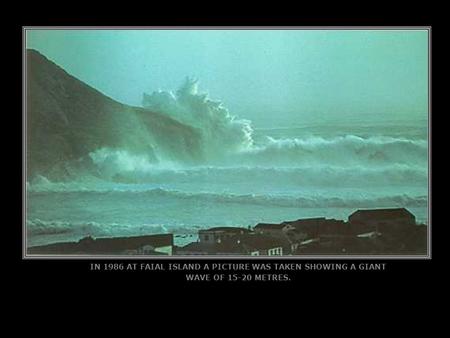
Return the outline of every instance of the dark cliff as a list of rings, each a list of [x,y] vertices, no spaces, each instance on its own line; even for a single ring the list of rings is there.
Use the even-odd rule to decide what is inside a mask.
[[[26,61],[26,92],[27,162],[28,180],[37,175],[42,175],[55,180],[69,179],[78,170],[83,170],[92,166],[88,153],[103,147],[122,149],[135,153],[144,154],[153,161],[158,162],[158,154],[164,154],[167,158],[189,163],[199,162],[202,157],[201,137],[197,130],[174,120],[169,117],[148,110],[119,103],[72,76],[35,50],[27,50]]]

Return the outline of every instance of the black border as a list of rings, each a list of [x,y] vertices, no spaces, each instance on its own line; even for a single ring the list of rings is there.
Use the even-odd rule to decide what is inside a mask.
[[[13,73],[9,87],[14,88],[15,100],[8,117],[13,116],[15,128],[10,130],[16,145],[10,158],[19,167],[14,170],[17,178],[9,189],[18,203],[18,210],[13,213],[12,220],[6,223],[16,231],[10,238],[14,238],[13,248],[7,251],[14,254],[13,262],[23,284],[33,279],[36,289],[40,287],[53,292],[59,288],[55,280],[62,280],[70,284],[75,280],[84,280],[97,285],[118,282],[131,287],[152,287],[157,285],[166,289],[175,286],[184,285],[190,288],[217,286],[262,287],[274,286],[279,287],[286,286],[294,288],[316,285],[317,281],[332,283],[331,290],[339,287],[354,290],[370,285],[389,286],[403,289],[408,286],[416,286],[430,279],[438,264],[439,252],[435,241],[442,235],[437,235],[440,230],[433,232],[433,258],[429,260],[385,260],[377,261],[363,260],[363,262],[386,263],[386,271],[345,271],[299,272],[291,274],[292,282],[236,283],[215,283],[195,282],[185,283],[184,272],[114,271],[90,271],[91,260],[22,260],[22,233],[21,229],[22,201],[22,177],[21,173],[22,151],[22,96],[21,56],[22,52],[22,26],[83,25],[123,26],[290,26],[431,26],[433,37],[433,61],[436,54],[436,40],[440,33],[429,9],[420,7],[414,15],[405,12],[405,7],[389,5],[366,9],[361,13],[355,15],[343,9],[341,2],[322,11],[311,10],[308,6],[301,5],[297,8],[286,7],[279,10],[267,10],[272,13],[257,14],[252,11],[237,10],[231,15],[224,12],[214,14],[204,13],[189,14],[181,9],[182,14],[175,15],[171,12],[162,12],[158,7],[140,11],[135,8],[121,8],[118,13],[101,17],[95,10],[86,12],[86,7],[81,6],[73,9],[70,15],[47,11],[43,14],[42,4],[26,4],[28,14],[21,13],[18,20],[12,24],[9,37],[12,41],[7,46],[14,46],[15,53],[7,54],[13,58],[9,63]],[[323,260],[303,260],[299,262],[319,263]],[[436,206],[431,211],[434,224],[439,222],[433,212]],[[324,262],[344,263],[346,261],[333,259]],[[150,262],[136,259],[122,262]],[[209,258],[209,263],[220,262]],[[171,262],[186,263],[175,259]],[[346,263],[359,263],[353,260]],[[432,68],[436,69],[435,60]],[[239,259],[232,263],[244,261]],[[103,263],[97,259],[95,263]],[[259,263],[267,262],[261,259]],[[435,103],[433,111],[437,109]],[[435,81],[436,75],[431,80]],[[426,286],[422,284],[421,289]]]

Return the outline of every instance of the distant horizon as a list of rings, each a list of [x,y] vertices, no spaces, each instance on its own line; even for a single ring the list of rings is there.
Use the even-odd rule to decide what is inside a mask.
[[[366,121],[372,124],[376,121],[373,121],[374,115],[364,116],[363,118],[355,116],[342,116],[337,120],[328,120],[326,115],[318,119],[316,118],[300,121],[297,125],[293,125],[288,122],[279,125],[273,126],[273,121],[264,121],[267,123],[258,123],[258,121],[253,121],[255,129],[268,129],[291,128],[306,128],[312,125],[319,125],[328,122],[333,122],[333,124],[341,122],[344,124],[350,124],[356,122],[361,122]],[[136,107],[142,107],[141,103],[135,105],[123,102],[115,98],[108,95],[92,85],[89,84],[69,72],[46,55],[37,49],[31,48],[25,48],[28,50],[38,52],[50,61],[60,67],[70,75],[74,77],[98,91],[102,94],[120,103]],[[422,118],[412,120],[406,117],[397,117],[387,116],[382,120],[378,120],[378,123],[383,125],[393,123],[405,122],[407,121],[414,124],[421,123],[428,120],[428,114]]]
[[[141,106],[143,92],[150,93],[159,89],[175,92],[185,76],[194,75],[200,80],[199,92],[208,92],[212,100],[221,100],[233,116],[251,120],[255,127],[302,125],[312,123],[339,121],[348,122],[356,120],[375,122],[379,120],[404,121],[425,121],[428,116],[428,34],[426,30],[394,31],[274,30],[257,31],[171,30],[166,31],[148,30],[139,31],[99,30],[78,31],[33,29],[27,31],[27,48],[36,50],[77,78],[117,101],[134,106]]]

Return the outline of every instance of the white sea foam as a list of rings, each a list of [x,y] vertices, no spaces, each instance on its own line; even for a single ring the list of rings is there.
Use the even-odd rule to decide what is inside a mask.
[[[220,157],[228,153],[246,149],[253,144],[252,134],[253,132],[250,121],[243,119],[239,119],[231,114],[222,104],[221,102],[212,100],[205,94],[198,92],[198,80],[186,78],[185,82],[176,92],[156,91],[149,95],[144,93],[143,100],[143,106],[151,110],[168,115],[184,123],[199,129],[201,131],[204,142],[204,150],[208,158],[213,158]]]

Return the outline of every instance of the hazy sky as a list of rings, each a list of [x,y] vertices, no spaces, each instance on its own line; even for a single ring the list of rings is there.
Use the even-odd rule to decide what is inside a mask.
[[[36,49],[73,75],[119,101],[134,105],[141,105],[142,93],[157,90],[176,90],[186,76],[194,76],[200,80],[200,89],[210,94],[211,98],[222,100],[233,114],[250,119],[254,122],[280,120],[281,124],[290,123],[298,124],[311,118],[405,118],[409,119],[426,118],[428,102],[428,32],[424,30],[406,31],[351,31],[287,30],[140,30],[136,31],[98,30],[33,30],[27,32],[27,47]]]

